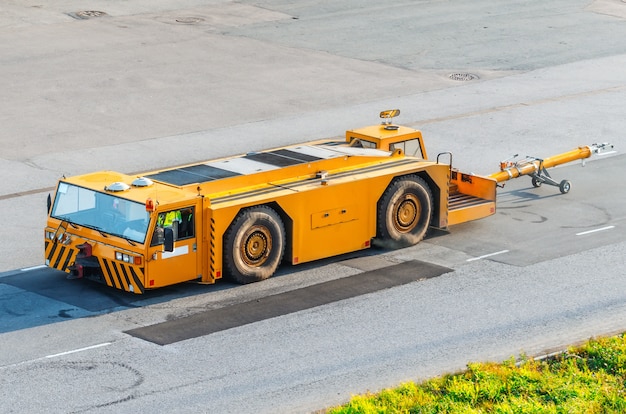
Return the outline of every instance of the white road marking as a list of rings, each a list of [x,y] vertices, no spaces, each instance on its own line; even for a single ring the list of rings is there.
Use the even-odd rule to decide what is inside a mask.
[[[508,250],[504,250],[500,251],[484,255],[481,256],[468,259],[467,258],[467,262],[469,262],[479,260],[493,256],[501,254],[507,253],[510,251]]]
[[[111,342],[106,342],[104,343],[103,343],[87,347],[77,349],[64,352],[45,356],[46,359],[58,357],[80,352],[88,350],[94,349],[111,345]]]
[[[593,233],[602,231],[609,230],[615,228],[615,226],[611,225],[612,226],[607,226],[605,227],[587,231],[578,233],[576,233],[576,236],[579,236]]]
[[[0,366],[0,369],[4,369],[21,366],[27,364],[57,357],[67,355],[93,349],[104,347],[112,344],[112,342],[106,342],[100,344],[68,351],[60,353],[48,355],[43,357],[23,361],[11,364]]]

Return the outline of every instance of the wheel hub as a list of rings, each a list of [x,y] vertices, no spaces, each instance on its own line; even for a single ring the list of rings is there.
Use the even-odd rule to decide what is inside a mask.
[[[406,194],[403,199],[400,200],[396,211],[394,225],[397,230],[401,232],[410,232],[417,224],[417,219],[420,215],[420,206],[419,201],[415,195],[411,194]]]
[[[245,237],[245,242],[242,246],[242,256],[247,265],[254,266],[261,266],[267,258],[271,249],[271,238],[269,230],[265,227],[261,226],[253,226],[247,233]]]

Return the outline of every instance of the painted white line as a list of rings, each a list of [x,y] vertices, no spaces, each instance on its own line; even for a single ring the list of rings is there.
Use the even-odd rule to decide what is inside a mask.
[[[77,349],[60,353],[45,356],[44,358],[53,358],[67,355],[84,351],[98,348],[107,346],[113,344],[110,342],[107,342],[103,343],[87,347]]]
[[[593,233],[602,231],[609,230],[615,228],[615,226],[611,225],[612,226],[607,226],[605,227],[587,231],[578,233],[576,233],[576,236],[579,236]]]
[[[57,357],[71,354],[102,347],[107,346],[112,344],[111,342],[103,343],[91,346],[73,350],[55,354],[48,355],[43,357],[23,361],[7,365],[1,366],[0,365],[0,369],[6,369],[21,366],[27,364]]]
[[[489,254],[483,255],[478,257],[467,259],[467,263],[468,262],[479,260],[493,256],[501,254],[507,253],[510,251],[508,250],[504,250],[496,252]]]
[[[19,269],[23,272],[25,272],[42,268],[46,267],[46,265],[45,265],[41,264],[43,265],[34,266],[26,268]]]

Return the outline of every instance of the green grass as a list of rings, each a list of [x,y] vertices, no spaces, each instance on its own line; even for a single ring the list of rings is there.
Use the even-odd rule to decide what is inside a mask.
[[[518,362],[513,358],[502,363],[471,363],[465,372],[436,378],[417,384],[411,382],[403,384],[395,389],[387,389],[377,394],[369,394],[352,397],[348,404],[327,410],[327,413],[337,414],[376,413],[409,413],[413,414],[458,413],[468,414],[489,413],[551,413],[560,414],[583,413],[587,414],[602,413],[626,413],[626,333],[616,337],[594,339],[581,346],[573,347],[558,355],[541,360],[523,357]]]

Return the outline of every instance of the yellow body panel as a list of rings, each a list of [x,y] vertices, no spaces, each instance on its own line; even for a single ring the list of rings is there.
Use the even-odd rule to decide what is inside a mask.
[[[491,178],[479,176],[471,174],[466,174],[453,170],[450,185],[448,224],[453,225],[486,217],[495,213],[496,205],[496,193],[497,181]]]
[[[284,185],[250,190],[245,193],[234,193],[227,196],[213,198],[210,209],[212,234],[211,240],[220,240],[239,211],[248,206],[271,204],[288,216],[288,248],[284,259],[294,264],[308,262],[370,247],[371,239],[376,236],[376,203],[394,177],[416,172],[423,172],[439,187],[446,189],[448,167],[418,160],[409,160],[400,156],[394,157],[388,156],[384,163],[378,160],[366,167],[357,169],[338,168],[336,174],[329,170],[325,178],[310,177],[294,182],[288,188]],[[221,243],[216,242],[211,245],[212,280],[221,277],[223,270],[221,260],[223,252]],[[441,201],[448,195],[444,192],[434,203],[439,208],[445,208]],[[354,162],[344,158],[343,163]],[[436,217],[442,215],[437,208]]]
[[[464,207],[459,209],[450,210],[448,214],[448,221],[449,225],[454,225],[487,217],[495,213],[496,205],[495,201]]]

